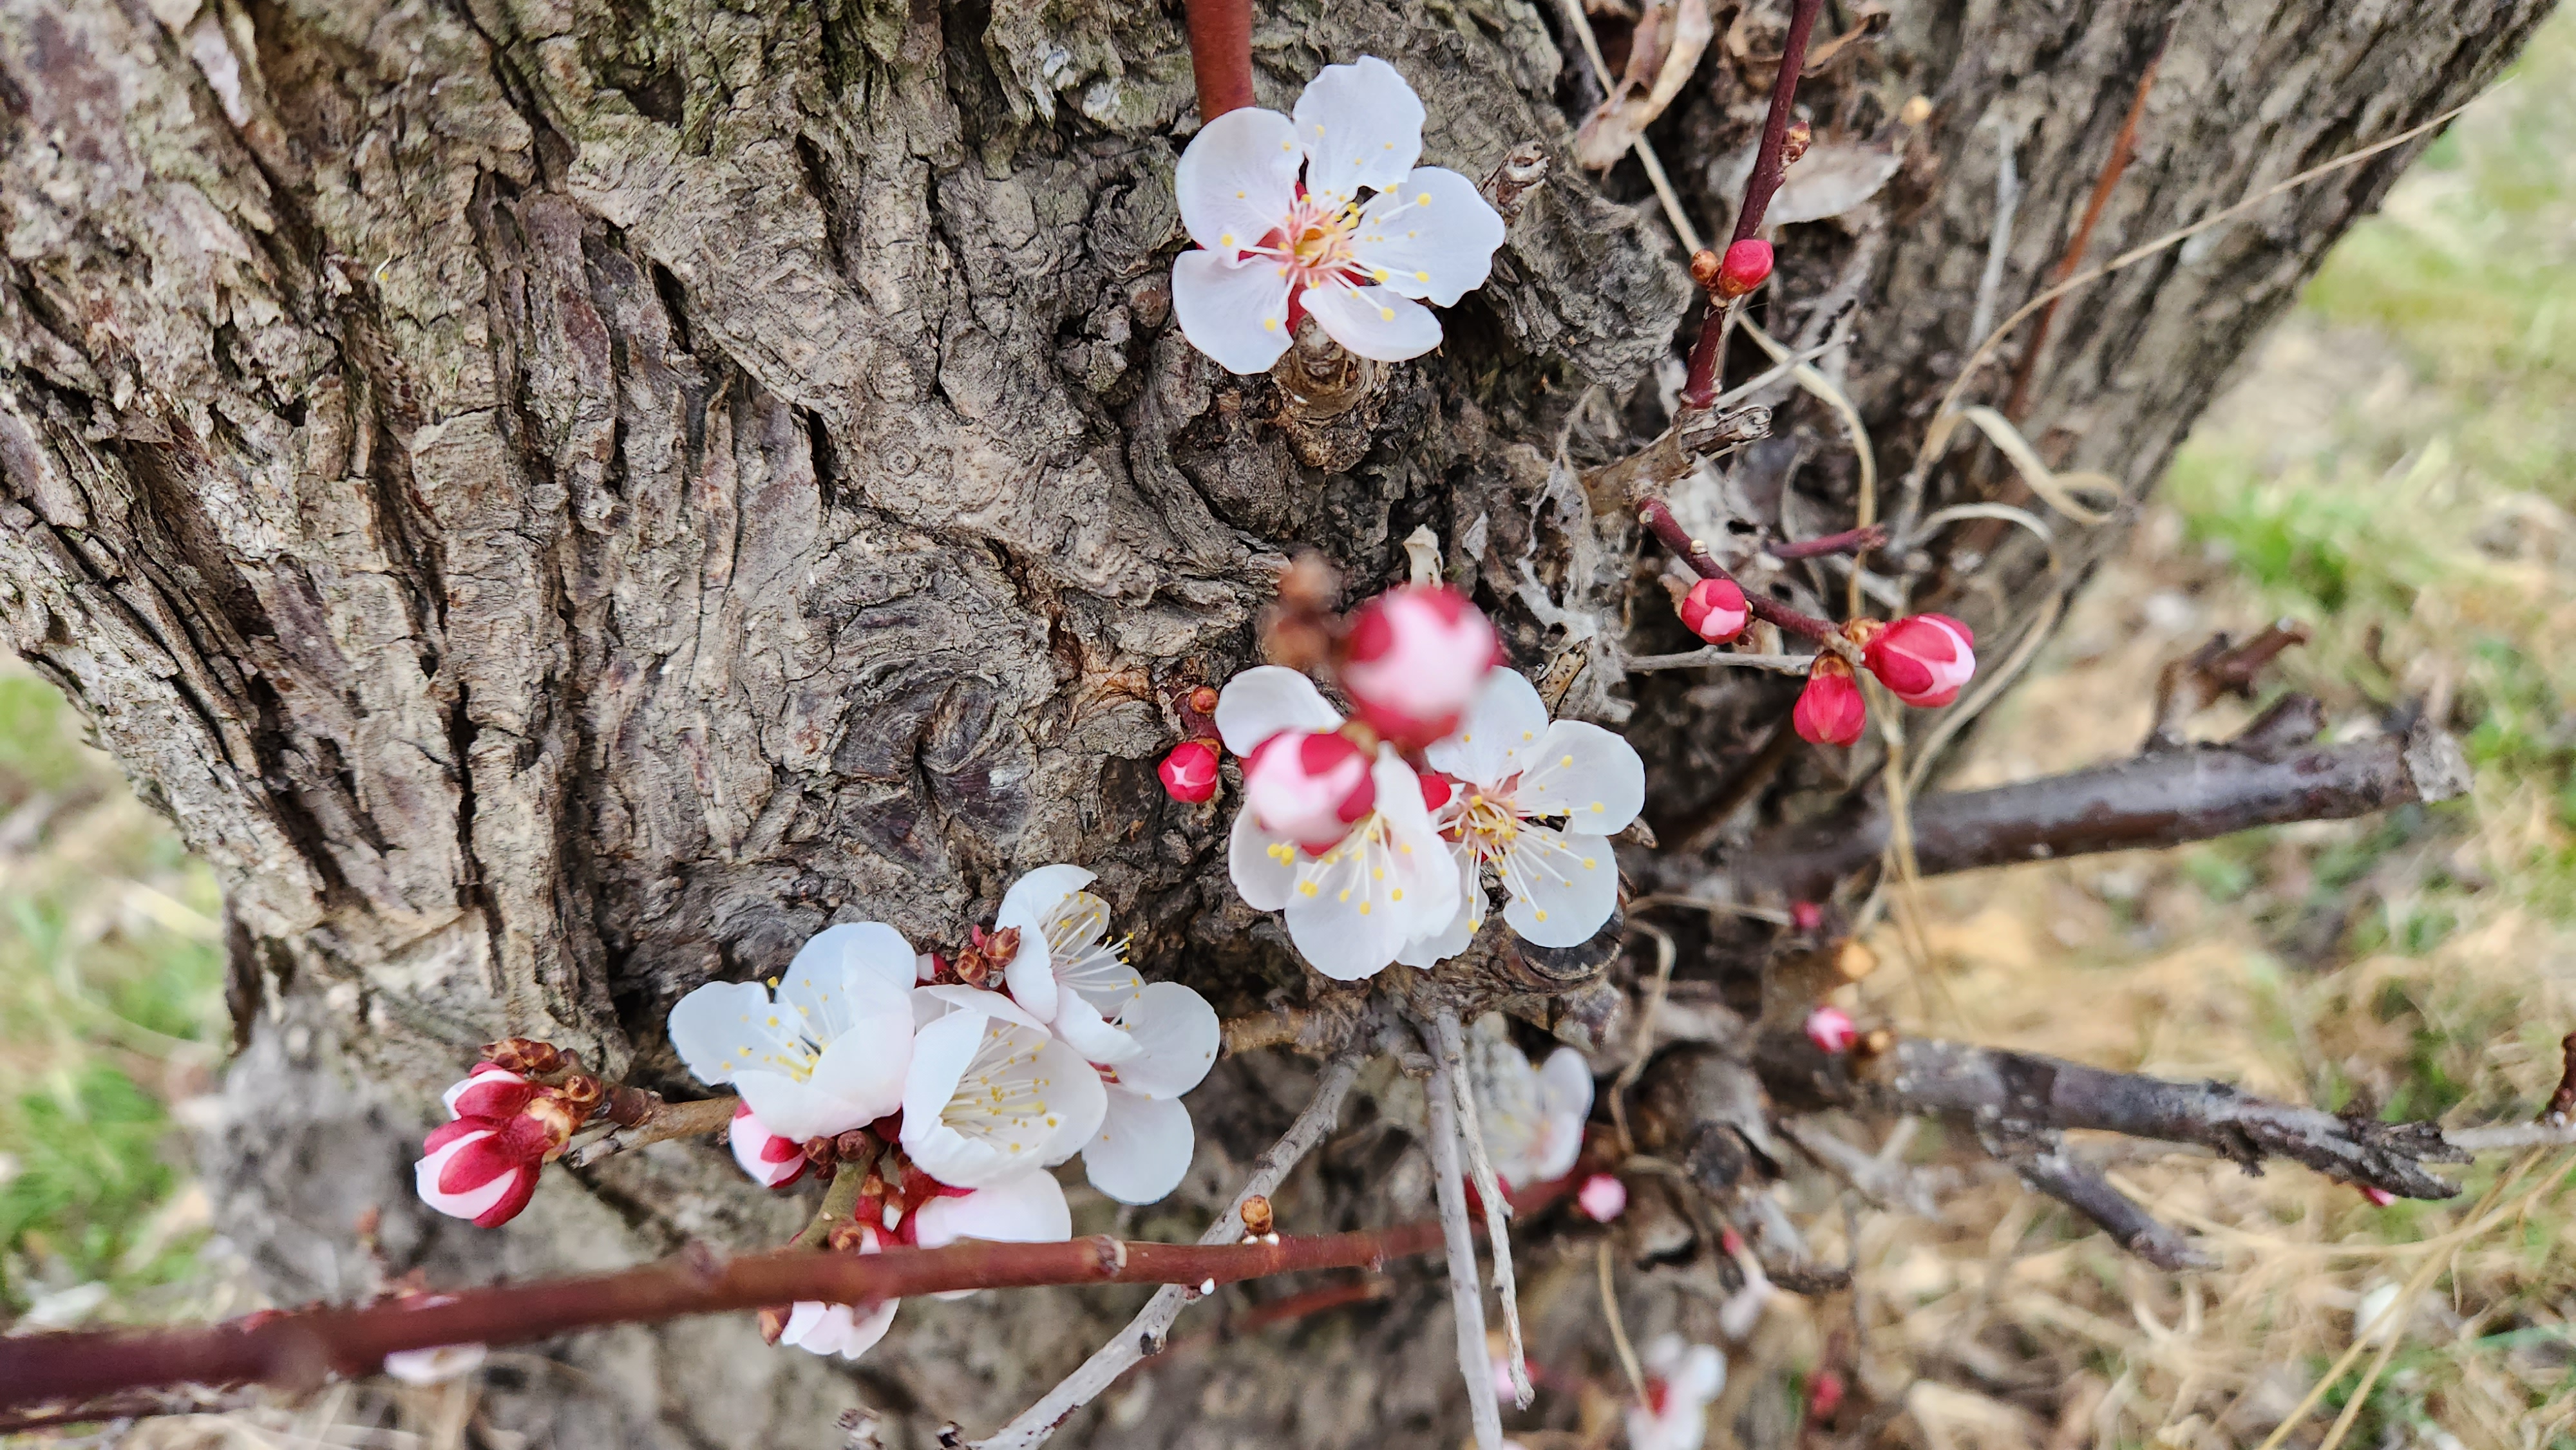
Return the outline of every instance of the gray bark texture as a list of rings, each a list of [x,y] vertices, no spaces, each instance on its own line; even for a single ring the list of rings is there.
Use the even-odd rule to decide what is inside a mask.
[[[1187,979],[1231,1015],[1306,998],[1308,977],[1223,875],[1229,805],[1168,802],[1152,767],[1176,736],[1173,693],[1253,660],[1253,619],[1291,550],[1322,548],[1363,594],[1401,574],[1400,537],[1429,522],[1527,670],[1575,676],[1567,710],[1629,727],[1653,770],[1657,825],[1707,813],[1795,689],[1767,678],[1621,678],[1616,658],[1682,642],[1625,515],[1596,516],[1576,473],[1650,436],[1690,289],[1635,163],[1584,175],[1566,145],[1598,93],[1554,6],[1526,0],[1260,0],[1253,39],[1261,99],[1284,110],[1319,66],[1373,52],[1402,67],[1429,105],[1425,160],[1479,176],[1528,141],[1556,158],[1438,355],[1391,369],[1357,408],[1320,424],[1195,354],[1170,320],[1174,161],[1197,121],[1177,1],[0,0],[0,630],[73,700],[227,889],[243,1053],[206,1163],[223,1225],[285,1300],[362,1290],[353,1222],[380,1204],[387,1255],[443,1282],[621,1264],[698,1238],[741,1247],[783,1240],[806,1210],[752,1189],[717,1147],[676,1142],[549,1177],[529,1215],[491,1234],[427,1216],[407,1172],[433,1093],[498,1035],[545,1037],[643,1085],[695,1093],[659,1031],[671,1002],[705,980],[769,974],[830,921],[883,919],[923,947],[955,944],[1021,869],[1063,859],[1097,870],[1148,975]],[[2165,55],[2094,260],[2456,105],[2503,65],[2546,1],[1978,0],[1896,6],[1882,32],[1837,51],[1799,93],[1820,137],[1894,149],[1902,166],[1856,211],[1784,230],[1774,333],[1849,342],[1822,362],[1862,406],[1891,477],[1957,366],[1994,226],[1998,129],[2013,136],[2023,189],[1996,310],[2035,293],[2063,253],[2151,56]],[[559,1348],[566,1370],[496,1370],[484,1413],[549,1445],[823,1446],[860,1398],[886,1410],[890,1445],[923,1446],[946,1418],[984,1434],[1080,1360],[1142,1296],[1066,1289],[914,1306],[851,1376],[725,1320],[598,1333]],[[2048,457],[2147,488],[2229,365],[2413,153],[2404,147],[2296,192],[2068,301],[2023,423]],[[1065,1430],[1067,1444],[1454,1445],[1465,1411],[1435,1270],[1401,1266],[1392,1299],[1146,1366]],[[1833,416],[1784,396],[1778,437],[1676,491],[1683,518],[1733,538],[1807,536],[1849,524],[1855,471]],[[1179,1195],[1144,1212],[1078,1200],[1077,1228],[1192,1239],[1310,1090],[1310,1067],[1269,1053],[1228,1061],[1193,1099],[1201,1156]],[[1284,1228],[1315,1232],[1426,1214],[1418,1087],[1384,1071],[1279,1200]],[[1723,232],[1784,14],[1722,9],[1719,44],[1654,136],[1703,232]],[[1959,531],[1935,541],[1919,602],[1964,615],[1999,658],[2045,569],[2016,538]],[[1534,1356],[1607,1367],[1586,1252],[1557,1261],[1544,1232],[1522,1252]],[[1735,821],[1808,812],[1831,779],[1800,755]],[[1931,503],[2006,494],[2008,473],[1964,448]],[[1633,1336],[1699,1311],[1640,1280],[1627,1298]],[[2116,523],[2065,545],[2067,579],[2116,542]],[[1799,568],[1777,584],[1812,609],[1833,577]]]

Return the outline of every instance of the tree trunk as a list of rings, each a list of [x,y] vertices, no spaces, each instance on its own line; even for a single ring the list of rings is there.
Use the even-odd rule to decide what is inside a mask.
[[[1363,593],[1400,572],[1399,537],[1430,522],[1530,669],[1585,659],[1570,706],[1631,730],[1657,774],[1658,825],[1706,816],[1787,708],[1780,682],[1621,677],[1614,645],[1649,654],[1678,636],[1623,515],[1597,516],[1565,467],[1627,451],[1662,424],[1653,378],[1686,315],[1687,279],[1634,165],[1586,178],[1564,146],[1598,88],[1547,4],[1261,3],[1253,36],[1261,100],[1283,109],[1321,63],[1382,54],[1425,95],[1427,160],[1479,176],[1527,141],[1556,157],[1482,290],[1448,315],[1448,343],[1327,426],[1286,417],[1275,385],[1215,370],[1170,323],[1171,171],[1196,115],[1177,5],[859,0],[733,9],[698,0],[552,7],[518,0],[0,0],[0,188],[9,227],[0,300],[0,619],[225,882],[243,1056],[208,1160],[224,1226],[286,1299],[358,1290],[357,1212],[381,1204],[387,1254],[442,1281],[628,1261],[684,1242],[774,1243],[802,1219],[700,1144],[671,1144],[548,1180],[529,1216],[494,1234],[431,1218],[409,1195],[407,1162],[433,1094],[488,1037],[543,1036],[644,1084],[695,1092],[660,1033],[670,1003],[702,981],[769,973],[829,921],[887,920],[924,948],[957,941],[1023,868],[1068,859],[1098,871],[1149,975],[1188,979],[1230,1016],[1306,990],[1280,933],[1233,898],[1222,865],[1229,805],[1179,806],[1155,786],[1177,692],[1253,659],[1252,621],[1291,549],[1322,548]],[[2036,293],[2066,251],[2152,57],[2158,77],[2087,255],[2095,260],[2443,111],[2491,77],[2547,6],[2538,0],[2354,8],[2308,0],[1907,6],[1801,89],[1820,137],[1900,148],[1902,169],[1856,211],[1786,231],[1775,333],[1852,339],[1823,361],[1865,410],[1888,485],[1959,365],[1994,223],[2000,122],[2024,187],[1993,310]],[[2023,428],[2053,460],[2147,488],[2227,367],[2415,150],[2407,145],[2303,188],[2067,301],[2034,372]],[[1302,1446],[1456,1442],[1463,1408],[1430,1271],[1404,1268],[1389,1305],[1151,1367],[1068,1434],[1144,1444],[1257,1434]],[[588,1335],[563,1352],[584,1374],[495,1379],[495,1418],[556,1445],[829,1443],[829,1418],[860,1396],[834,1369],[728,1320]],[[952,1416],[980,1434],[1045,1388],[1132,1305],[1112,1291],[912,1305],[856,1374],[908,1444]],[[1846,527],[1857,475],[1832,415],[1811,407],[1676,506],[1744,538]],[[1282,1215],[1302,1232],[1422,1213],[1418,1094],[1391,1076],[1290,1195]],[[1655,135],[1703,232],[1723,223],[1776,15],[1741,16]],[[1304,1098],[1295,1060],[1244,1057],[1192,1097],[1201,1157],[1179,1196],[1119,1220],[1142,1235],[1188,1237]],[[1925,591],[2004,646],[2047,562],[2018,536],[1954,530],[1932,542]],[[1597,1357],[1597,1309],[1535,1245],[1526,1271],[1544,1353]],[[1965,450],[1931,504],[2003,489]],[[2116,523],[2063,546],[2071,578],[2117,540]],[[1686,1311],[1646,1291],[1632,1332]]]

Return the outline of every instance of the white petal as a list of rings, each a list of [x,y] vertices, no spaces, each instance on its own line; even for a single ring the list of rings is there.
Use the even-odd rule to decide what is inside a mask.
[[[916,989],[916,995],[946,1002],[953,1008],[962,1008],[983,1016],[996,1018],[1042,1032],[1048,1024],[1007,996],[987,990],[952,983],[934,985]]]
[[[749,1068],[737,1074],[734,1082],[743,1099],[774,1133],[800,1143],[817,1136],[830,1136],[864,1126],[885,1114],[882,1109],[871,1112],[872,1104],[845,1099],[786,1074]]]
[[[1118,1066],[1119,1085],[1129,1093],[1156,1098],[1175,1098],[1197,1087],[1216,1061],[1222,1033],[1218,1015],[1200,994],[1182,983],[1160,982],[1149,984],[1120,1024],[1141,1051],[1136,1059]]]
[[[438,1184],[446,1164],[469,1145],[492,1136],[488,1130],[460,1135],[415,1163],[415,1186],[419,1197],[432,1208],[449,1216],[471,1221],[491,1208],[511,1191],[517,1180],[517,1172],[504,1172],[471,1189],[456,1193],[440,1191]]]
[[[1299,868],[1300,852],[1295,843],[1284,836],[1263,830],[1248,807],[1239,810],[1229,838],[1229,874],[1246,903],[1258,911],[1276,911],[1288,905],[1292,899]]]
[[[1588,1066],[1574,1048],[1562,1047],[1553,1052],[1540,1072],[1540,1103],[1539,1130],[1529,1148],[1528,1182],[1547,1182],[1566,1175],[1580,1156],[1584,1139],[1584,1124],[1592,1102],[1593,1084]]]
[[[1594,1101],[1595,1085],[1590,1067],[1580,1052],[1569,1046],[1561,1046],[1551,1053],[1538,1072],[1541,1109],[1552,1115],[1571,1115],[1578,1119],[1588,1116]]]
[[[1490,790],[1526,768],[1533,751],[1550,727],[1547,710],[1530,681],[1508,667],[1489,670],[1486,681],[1462,722],[1457,733],[1429,746],[1426,757],[1433,768]]]
[[[1399,964],[1429,969],[1465,950],[1481,923],[1481,913],[1475,909],[1482,899],[1479,863],[1473,852],[1452,844],[1451,853],[1460,871],[1460,895],[1458,907],[1447,926],[1409,942],[1397,958]]]
[[[1059,864],[1042,867],[1023,875],[1006,893],[997,911],[996,930],[1013,929],[1019,932],[1018,948],[1003,973],[1012,998],[1040,1021],[1051,1020],[1056,1013],[1058,996],[1051,949],[1044,927],[1045,915],[1068,895],[1091,882],[1093,874],[1077,866]]]
[[[709,983],[690,992],[674,1006],[666,1026],[673,1045],[694,1076],[711,1086],[732,1081],[738,1071],[792,1049],[801,1057],[803,1049],[794,1032],[769,1027],[770,1019],[778,1016],[768,991],[757,983]]]
[[[1366,55],[1353,64],[1327,66],[1304,90],[1294,108],[1294,134],[1307,157],[1306,184],[1309,194],[1339,203],[1351,202],[1363,188],[1384,190],[1405,178],[1420,155],[1425,108],[1399,72],[1384,60]]]
[[[396,1379],[417,1386],[435,1385],[461,1377],[480,1368],[487,1359],[487,1348],[479,1342],[388,1353],[383,1360],[384,1373]]]
[[[1342,717],[1323,697],[1306,674],[1280,666],[1261,665],[1234,675],[1220,692],[1214,718],[1227,751],[1246,757],[1272,736],[1286,730],[1331,731],[1343,724]]]
[[[855,1025],[826,1048],[816,1065],[809,1083],[815,1090],[847,1104],[852,1112],[865,1113],[867,1122],[891,1114],[901,1107],[903,1082],[910,1063],[914,1026],[908,1000],[896,999],[888,1011]]]
[[[1044,924],[1050,950],[1051,968],[1061,990],[1082,996],[1102,1017],[1114,1019],[1132,1003],[1145,984],[1141,976],[1124,958],[1124,943],[1107,941],[1109,906],[1105,900],[1084,890],[1067,895],[1046,917]]]
[[[1083,1150],[1085,1169],[1092,1185],[1111,1198],[1130,1204],[1150,1204],[1168,1195],[1188,1171],[1194,1152],[1194,1130],[1186,1109],[1177,1100],[1149,1098],[1113,1090],[1100,1131]]]
[[[921,1248],[936,1248],[965,1238],[997,1242],[1060,1242],[1072,1237],[1069,1207],[1058,1182],[1047,1172],[1028,1169],[993,1186],[963,1195],[935,1197],[915,1211],[915,1238]]]
[[[1308,289],[1303,295],[1304,306],[1334,340],[1355,355],[1383,362],[1398,362],[1417,357],[1439,346],[1443,334],[1437,318],[1425,307],[1384,287],[1331,285]]]
[[[1049,1167],[1070,1160],[1097,1132],[1106,1110],[1106,1089],[1096,1071],[1065,1043],[1050,1039],[1041,1053],[1037,1071],[1049,1094],[1049,1106],[1063,1118],[1040,1158]]]
[[[1623,738],[1598,726],[1578,721],[1557,721],[1548,730],[1527,761],[1526,772],[1515,799],[1516,809],[1527,815],[1568,814],[1568,830],[1607,836],[1628,826],[1643,806],[1644,776],[1641,758]]]
[[[1504,239],[1506,225],[1471,180],[1446,168],[1419,168],[1394,188],[1372,199],[1362,211],[1351,245],[1354,257],[1373,280],[1395,292],[1446,307],[1488,279],[1492,255]]]
[[[887,1300],[862,1313],[849,1306],[800,1301],[792,1306],[789,1321],[781,1335],[781,1341],[823,1356],[837,1354],[853,1361],[881,1340],[890,1327],[901,1300]]]
[[[765,1187],[775,1188],[799,1175],[805,1165],[801,1153],[776,1161],[766,1158],[765,1153],[771,1143],[785,1140],[773,1133],[756,1112],[737,1112],[728,1126],[728,1143],[739,1165],[746,1174]]]
[[[1409,921],[1406,940],[1446,930],[1460,908],[1462,874],[1449,844],[1441,838],[1421,797],[1419,780],[1390,747],[1382,746],[1374,775],[1380,807],[1390,823],[1390,859],[1405,893],[1403,904]]]
[[[943,1183],[965,1188],[985,1188],[1028,1170],[1031,1165],[1049,1166],[1073,1155],[1097,1130],[1106,1097],[1097,1073],[1069,1047],[1038,1030],[960,1010],[923,1028],[916,1037],[913,1070],[906,1084],[901,1144],[917,1165]]]
[[[1297,174],[1303,160],[1289,118],[1272,111],[1242,107],[1207,123],[1186,147],[1175,171],[1174,190],[1185,228],[1199,246],[1223,253],[1228,261],[1281,225],[1294,205]]]
[[[1248,375],[1265,373],[1287,349],[1291,338],[1286,323],[1289,283],[1286,268],[1258,257],[1235,264],[1214,251],[1196,250],[1182,253],[1173,264],[1173,311],[1190,343],[1233,373]]]
[[[908,989],[917,982],[916,963],[919,957],[892,926],[871,922],[830,926],[806,943],[791,962],[787,978],[796,979],[801,968],[809,973],[831,966],[877,978],[899,990]]]
[[[1108,1022],[1080,993],[1063,993],[1059,1010],[1051,1026],[1058,1036],[1088,1062],[1103,1065],[1116,1065],[1129,1062],[1141,1055],[1142,1048],[1127,1032]]]
[[[1606,838],[1525,824],[1500,865],[1509,896],[1504,915],[1512,930],[1534,945],[1559,948],[1579,945],[1596,935],[1616,908],[1618,879],[1616,859]]]

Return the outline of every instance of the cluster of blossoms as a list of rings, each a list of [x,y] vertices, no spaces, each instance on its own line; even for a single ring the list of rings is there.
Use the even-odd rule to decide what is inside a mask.
[[[1221,1033],[1214,1010],[1186,985],[1144,982],[1107,934],[1108,904],[1087,890],[1091,872],[1056,864],[1027,873],[1004,895],[993,929],[976,928],[954,959],[916,952],[895,928],[877,923],[834,925],[804,944],[780,979],[703,985],[676,1004],[668,1024],[673,1047],[702,1082],[732,1085],[741,1096],[728,1135],[737,1161],[753,1179],[775,1189],[793,1183],[813,1161],[864,1174],[850,1217],[834,1230],[833,1247],[868,1254],[896,1244],[931,1247],[967,1238],[1038,1243],[1070,1237],[1070,1211],[1050,1169],[1080,1154],[1093,1187],[1124,1203],[1152,1203],[1176,1187],[1194,1155],[1194,1128],[1179,1098],[1202,1081],[1215,1059]],[[489,1061],[447,1095],[455,1120],[431,1135],[418,1169],[420,1195],[442,1211],[492,1227],[525,1207],[539,1165],[558,1155],[583,1114],[531,1074]],[[864,1309],[800,1302],[777,1327],[784,1342],[854,1358],[884,1335],[895,1304]]]
[[[1242,759],[1243,802],[1230,834],[1229,871],[1246,903],[1282,914],[1293,945],[1316,970],[1341,981],[1367,978],[1395,962],[1427,968],[1464,950],[1489,915],[1488,868],[1505,889],[1504,921],[1523,939],[1548,948],[1578,945],[1596,935],[1618,906],[1618,869],[1608,837],[1632,822],[1644,804],[1643,762],[1619,736],[1583,721],[1553,721],[1529,681],[1498,663],[1499,641],[1490,623],[1459,593],[1443,586],[1416,583],[1377,596],[1353,615],[1339,641],[1335,673],[1355,712],[1347,720],[1303,672],[1270,664],[1241,672],[1217,692],[1212,721],[1224,748]],[[1214,744],[1193,739],[1162,762],[1165,786],[1182,800],[1206,801],[1219,783]]]
[[[1290,116],[1255,108],[1236,109],[1210,120],[1183,151],[1174,185],[1183,224],[1199,249],[1182,253],[1173,266],[1173,305],[1184,334],[1197,348],[1236,374],[1261,373],[1278,361],[1306,315],[1351,354],[1386,362],[1409,360],[1440,345],[1442,326],[1422,302],[1448,307],[1485,280],[1506,224],[1469,178],[1441,167],[1417,167],[1425,109],[1403,77],[1384,60],[1366,56],[1353,64],[1328,66],[1303,91]]]
[[[1862,663],[1901,703],[1918,708],[1936,708],[1951,703],[1975,672],[1974,636],[1965,623],[1945,615],[1927,613],[1886,621],[1859,618],[1840,626],[1839,636],[1857,649]],[[1791,718],[1798,735],[1812,743],[1846,745],[1858,740],[1866,721],[1864,701],[1851,665],[1839,652],[1819,651]],[[1738,639],[1751,621],[1751,609],[1742,588],[1729,578],[1703,578],[1680,601],[1679,612],[1685,626],[1712,645]]]

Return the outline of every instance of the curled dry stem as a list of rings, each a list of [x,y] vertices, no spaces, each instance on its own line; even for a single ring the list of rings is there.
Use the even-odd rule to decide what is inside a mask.
[[[1491,1249],[1496,1290],[1505,1328],[1508,1369],[1517,1407],[1526,1409],[1534,1395],[1527,1371],[1508,1226],[1511,1211],[1487,1150],[1470,1074],[1466,1070],[1463,1030],[1456,1010],[1444,1008],[1433,1016],[1434,1045],[1455,1095],[1469,1168],[1482,1203]]]

